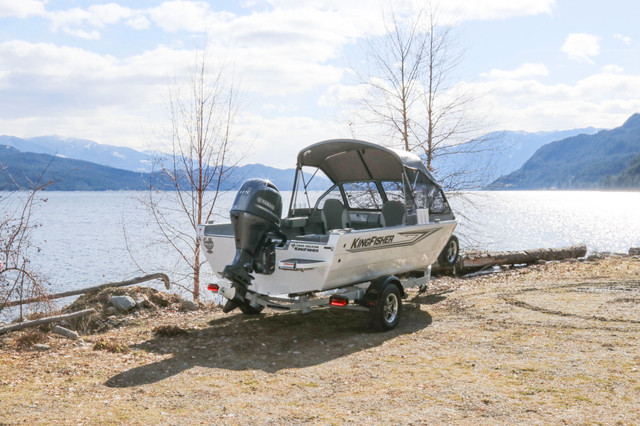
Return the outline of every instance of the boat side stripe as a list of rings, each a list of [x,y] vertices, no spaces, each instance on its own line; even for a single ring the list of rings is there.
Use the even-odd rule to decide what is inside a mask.
[[[387,244],[373,245],[366,247],[362,247],[347,249],[347,251],[352,253],[392,248],[410,246],[415,244],[438,231],[438,229],[433,229],[420,232],[401,232],[397,234],[402,235],[414,235],[414,237],[406,241],[398,242]]]

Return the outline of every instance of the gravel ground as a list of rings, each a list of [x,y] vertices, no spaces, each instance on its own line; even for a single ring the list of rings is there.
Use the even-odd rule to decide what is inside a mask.
[[[0,424],[43,423],[86,424],[294,424],[307,423],[330,424],[455,424],[566,423],[637,424],[640,420],[640,258],[627,256],[580,262],[556,262],[471,278],[437,278],[422,295],[413,291],[405,302],[401,323],[395,330],[383,333],[370,331],[363,313],[322,309],[306,315],[266,311],[261,315],[224,314],[214,307],[185,313],[166,309],[128,318],[124,326],[98,334],[83,336],[84,344],[49,335],[21,332],[0,338]],[[52,348],[41,352],[28,343],[45,343]]]

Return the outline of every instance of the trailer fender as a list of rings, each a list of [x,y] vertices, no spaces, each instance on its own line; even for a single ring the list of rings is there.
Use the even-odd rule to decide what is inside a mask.
[[[396,285],[398,288],[403,299],[407,297],[407,295],[399,279],[392,275],[386,275],[373,280],[367,289],[365,294],[360,304],[368,307],[373,306],[378,299],[378,297],[382,292],[385,287],[389,284]]]

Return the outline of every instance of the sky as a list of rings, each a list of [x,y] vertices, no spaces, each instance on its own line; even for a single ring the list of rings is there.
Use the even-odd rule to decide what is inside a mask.
[[[0,0],[0,134],[26,138],[47,135],[88,139],[101,143],[143,149],[156,148],[168,126],[167,92],[171,82],[184,76],[205,39],[213,61],[232,73],[243,96],[235,127],[244,154],[241,163],[261,163],[283,168],[294,167],[297,152],[305,146],[326,139],[360,136],[353,124],[353,95],[359,91],[355,72],[361,64],[367,40],[384,35],[383,12],[387,7],[418,7],[426,1],[408,0],[401,3],[384,0],[304,0],[168,1]],[[485,120],[483,131],[502,130],[547,131],[586,127],[611,128],[621,125],[632,113],[640,112],[640,26],[636,23],[640,8],[636,0],[433,0],[443,22],[452,23],[457,43],[465,53],[455,72],[455,85],[474,94],[474,111]]]

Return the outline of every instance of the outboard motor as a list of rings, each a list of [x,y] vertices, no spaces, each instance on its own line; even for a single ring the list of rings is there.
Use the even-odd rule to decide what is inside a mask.
[[[231,219],[234,229],[236,251],[234,259],[231,264],[225,266],[222,275],[232,281],[236,291],[232,301],[234,306],[228,306],[229,310],[243,302],[247,287],[251,284],[252,278],[251,273],[271,274],[275,269],[275,243],[271,238],[276,237],[286,240],[280,229],[280,218],[282,211],[282,201],[281,196],[276,186],[266,179],[251,179],[244,182],[237,194],[230,213]]]

